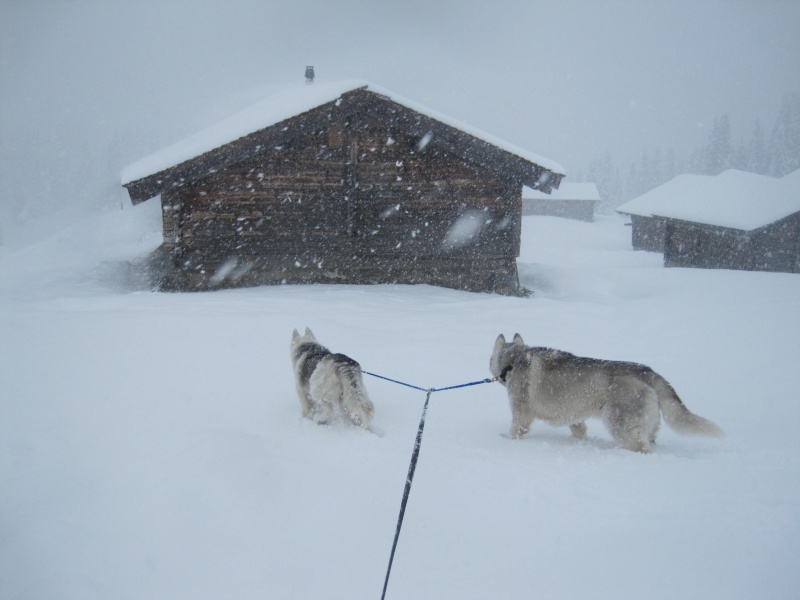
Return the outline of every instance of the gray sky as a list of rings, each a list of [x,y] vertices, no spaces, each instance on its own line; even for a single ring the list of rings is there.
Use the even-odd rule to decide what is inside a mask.
[[[18,210],[24,204],[54,206],[119,203],[118,174],[124,166],[259,99],[268,86],[302,80],[305,64],[316,66],[318,81],[359,78],[367,80],[561,163],[569,173],[583,170],[590,160],[609,151],[620,168],[658,147],[684,155],[705,140],[712,120],[724,112],[730,116],[735,136],[749,136],[757,117],[765,129],[771,128],[784,93],[800,91],[800,0],[497,0],[490,2],[439,0],[204,0],[0,0],[0,204]]]

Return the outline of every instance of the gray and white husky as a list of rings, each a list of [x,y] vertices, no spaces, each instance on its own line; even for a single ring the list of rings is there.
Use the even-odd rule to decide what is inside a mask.
[[[496,340],[490,361],[490,371],[507,388],[512,414],[510,437],[519,438],[527,434],[535,418],[556,425],[568,425],[576,438],[585,438],[587,430],[585,420],[591,417],[600,418],[619,446],[648,454],[655,441],[662,413],[668,425],[680,433],[716,437],[724,436],[722,429],[712,422],[689,411],[668,382],[650,368],[641,364],[580,357],[556,349],[526,346],[518,333],[509,344],[502,334]]]
[[[303,416],[321,424],[330,422],[337,411],[357,426],[369,427],[374,410],[363,383],[362,371],[358,362],[343,354],[334,354],[318,343],[311,329],[307,328],[302,336],[294,329],[290,348],[297,392],[301,405]]]

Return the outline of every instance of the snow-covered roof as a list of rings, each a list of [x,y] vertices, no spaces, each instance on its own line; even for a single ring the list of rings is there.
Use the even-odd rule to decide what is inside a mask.
[[[527,186],[523,186],[522,199],[528,199],[567,200],[587,200],[600,201],[599,193],[595,184],[588,182],[562,182],[559,188],[550,194],[545,193]]]
[[[762,227],[800,211],[800,176],[794,174],[778,179],[736,170],[728,170],[717,176],[691,175],[680,175],[666,183],[616,208],[621,213],[642,216],[657,216],[747,231]]]
[[[241,138],[322,105],[335,101],[345,93],[361,89],[365,89],[386,97],[396,103],[471,135],[507,152],[534,163],[556,174],[565,175],[563,167],[555,162],[537,155],[398,95],[388,90],[362,80],[352,80],[327,83],[302,84],[284,88],[266,97],[256,104],[202,131],[136,162],[124,169],[121,175],[122,185],[156,174]]]

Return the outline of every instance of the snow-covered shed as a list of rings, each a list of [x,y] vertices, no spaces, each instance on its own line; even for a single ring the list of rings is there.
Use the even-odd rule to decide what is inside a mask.
[[[728,170],[717,176],[682,175],[616,209],[621,213],[652,219],[662,227],[661,240],[665,266],[800,272],[800,171],[778,179],[736,170]],[[633,238],[637,237],[635,218]]]
[[[679,175],[671,180],[619,206],[614,210],[631,218],[631,240],[633,249],[654,252],[664,252],[665,219],[654,214],[660,206],[668,205],[672,198],[684,196],[690,188],[691,189],[700,176],[692,175]]]
[[[548,194],[536,189],[525,186],[522,193],[523,215],[534,215],[553,216],[593,222],[596,205],[600,198],[598,190],[595,184],[590,182],[569,182],[565,181],[557,189]]]
[[[361,80],[286,88],[211,128],[127,167],[121,178],[134,204],[161,195],[164,237],[162,249],[170,265],[164,288],[183,290],[284,283],[424,283],[460,289],[514,294],[521,293],[516,266],[520,243],[522,185],[546,192],[558,187],[565,171],[558,165]]]

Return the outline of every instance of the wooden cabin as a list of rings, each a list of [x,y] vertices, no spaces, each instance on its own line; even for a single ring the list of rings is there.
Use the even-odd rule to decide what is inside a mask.
[[[679,198],[695,197],[694,184],[700,176],[690,175],[681,175],[652,190],[617,207],[616,211],[630,218],[632,249],[639,251],[648,251],[662,253],[664,249],[665,229],[664,219],[654,214],[663,207],[675,202],[680,202]]]
[[[523,216],[531,215],[550,216],[593,222],[596,206],[601,199],[595,183],[571,182],[564,181],[553,193],[547,193],[524,186],[522,194],[522,212]]]
[[[522,186],[547,192],[558,187],[565,172],[559,165],[512,146],[365,82],[346,82],[289,88],[211,129],[132,165],[123,174],[123,182],[134,205],[160,195],[163,215],[163,251],[170,265],[161,287],[176,290],[198,290],[268,284],[343,283],[354,284],[398,283],[429,284],[474,291],[521,294],[516,265],[520,244]]]
[[[800,206],[798,212],[768,225],[750,231],[665,218],[664,264],[668,267],[685,267],[746,270],[800,273]]]
[[[665,228],[665,221],[662,217],[630,214],[631,224],[632,249],[655,252],[664,252]]]
[[[800,172],[778,179],[729,169],[718,176],[682,175],[640,198],[648,202],[634,201],[616,210],[632,215],[635,241],[637,219],[648,218],[660,227],[658,240],[664,255],[664,266],[792,272],[800,272]],[[650,212],[649,218],[626,211]]]

